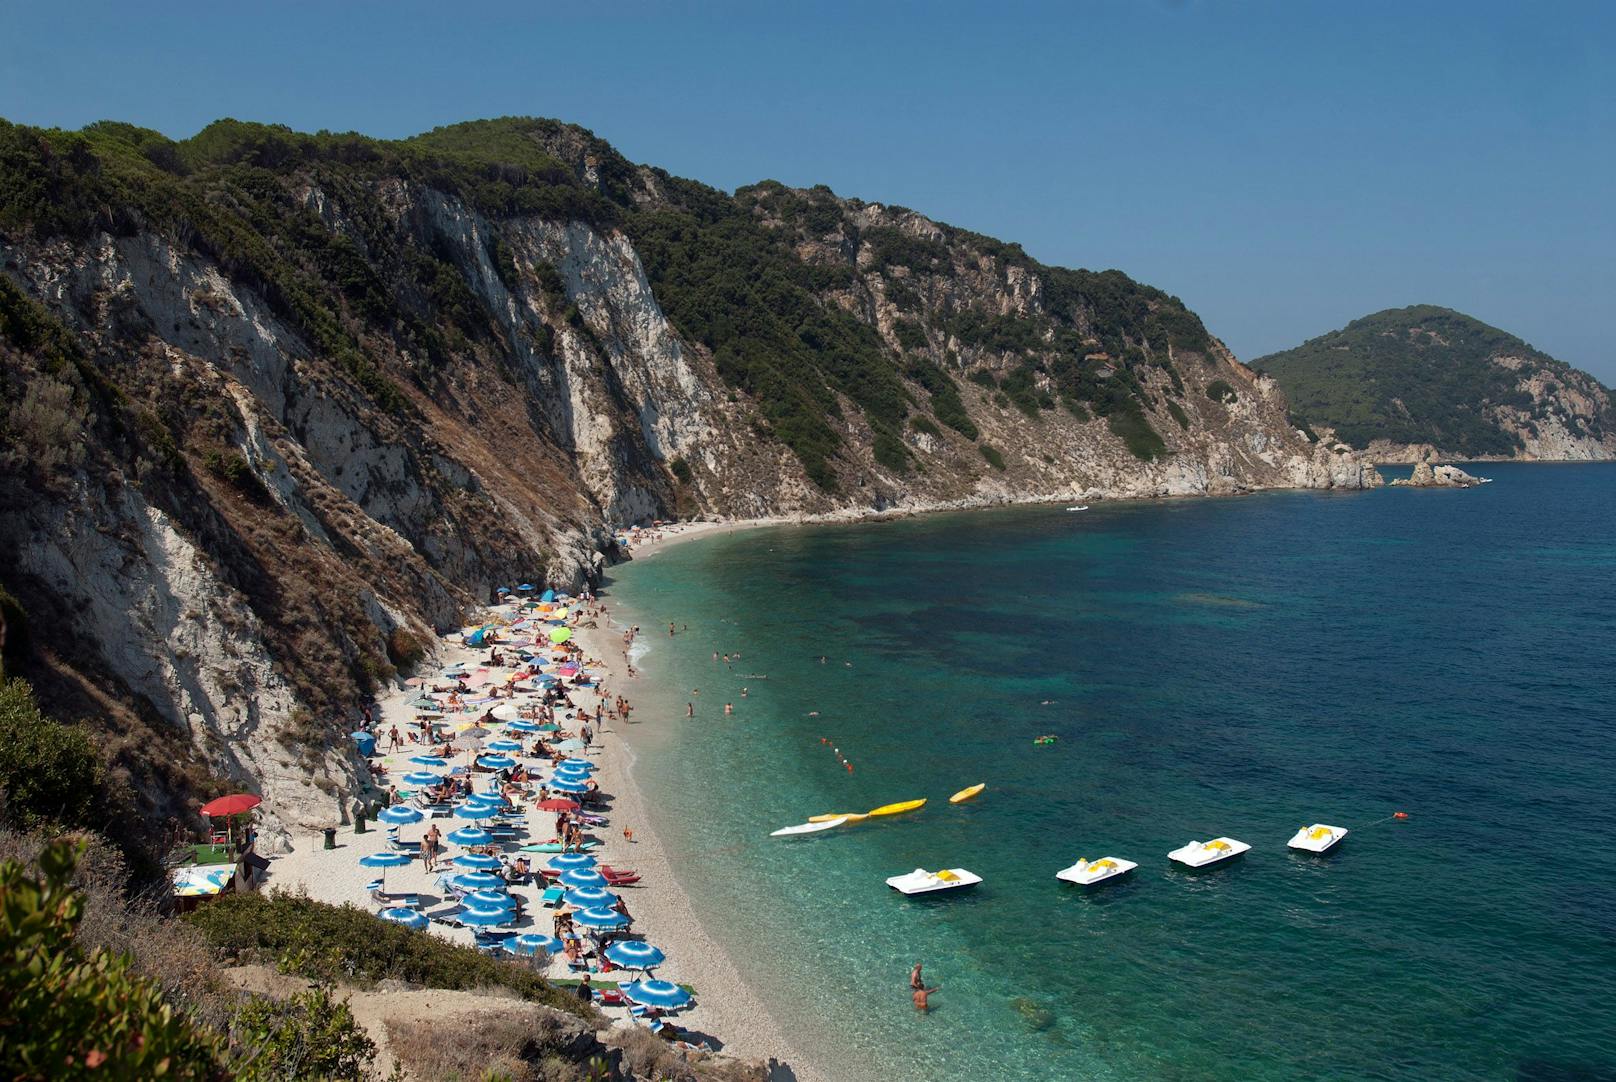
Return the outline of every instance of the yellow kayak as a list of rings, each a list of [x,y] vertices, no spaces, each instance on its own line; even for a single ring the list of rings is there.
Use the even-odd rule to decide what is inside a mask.
[[[827,822],[833,820],[843,820],[847,823],[854,823],[862,821],[868,817],[865,813],[847,813],[845,814],[832,814],[811,816],[808,820],[809,823]]]
[[[962,790],[954,794],[949,798],[949,802],[956,804],[969,800],[978,795],[985,789],[985,783],[980,783]]]
[[[885,805],[877,808],[867,813],[869,817],[876,817],[902,813],[917,809],[926,803],[926,799],[913,800]]]

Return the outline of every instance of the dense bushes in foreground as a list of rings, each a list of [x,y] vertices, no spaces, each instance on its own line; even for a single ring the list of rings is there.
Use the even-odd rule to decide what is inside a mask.
[[[392,978],[428,987],[454,989],[505,987],[527,1000],[578,1013],[583,1010],[576,999],[553,988],[535,971],[522,963],[497,960],[477,950],[379,921],[365,910],[352,906],[331,906],[300,895],[227,895],[185,917],[219,950],[244,961],[278,963],[293,971],[315,979],[369,982]]]

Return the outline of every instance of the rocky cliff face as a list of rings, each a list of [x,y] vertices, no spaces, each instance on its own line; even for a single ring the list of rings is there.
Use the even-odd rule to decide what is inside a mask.
[[[532,578],[576,587],[612,554],[611,528],[658,517],[846,515],[1027,500],[1232,493],[1275,486],[1368,488],[1380,478],[1344,446],[1315,442],[1291,423],[1278,385],[1239,364],[1176,300],[1124,277],[1042,267],[1014,247],[943,226],[911,211],[767,185],[730,197],[627,162],[586,133],[546,121],[452,128],[404,145],[222,124],[181,145],[117,124],[57,134],[0,125],[0,185],[28,194],[0,215],[1,579],[28,607],[40,649],[32,675],[60,711],[99,718],[154,818],[180,812],[187,793],[212,777],[255,788],[288,823],[334,822],[360,787],[345,735],[357,700],[411,664],[496,585]]]

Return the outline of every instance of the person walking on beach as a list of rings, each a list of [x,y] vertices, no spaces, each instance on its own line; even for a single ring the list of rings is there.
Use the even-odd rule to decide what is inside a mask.
[[[424,836],[420,840],[419,847],[420,855],[424,869],[429,873],[433,871],[434,855],[432,844],[428,837]]]

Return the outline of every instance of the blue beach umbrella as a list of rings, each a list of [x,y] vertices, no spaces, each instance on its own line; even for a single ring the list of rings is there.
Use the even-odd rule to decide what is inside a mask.
[[[452,765],[441,756],[416,755],[409,758],[408,762],[412,764],[439,770],[446,770]]]
[[[513,909],[517,906],[515,900],[507,891],[494,889],[487,889],[470,892],[463,900],[463,904],[469,907],[480,908],[502,908]]]
[[[423,695],[407,701],[406,705],[417,710],[435,710],[438,706],[437,702],[429,697]]]
[[[491,844],[493,840],[492,834],[485,830],[475,827],[462,827],[451,832],[446,836],[448,841],[461,846],[474,846]]]
[[[593,930],[604,930],[623,927],[630,923],[629,919],[616,911],[602,908],[590,908],[576,911],[573,915],[573,920],[576,925]]]
[[[502,889],[506,882],[499,876],[485,872],[466,872],[455,876],[449,881],[454,885],[463,890],[470,891]]]
[[[456,918],[463,924],[474,926],[491,927],[511,924],[515,918],[514,909],[481,909],[468,907],[462,909]]]
[[[554,733],[560,731],[560,726],[552,722],[547,722],[537,726],[536,731],[542,733]]]
[[[455,807],[453,815],[462,819],[478,820],[496,817],[497,813],[494,807],[481,803],[466,802]]]
[[[392,805],[382,810],[377,816],[378,821],[390,824],[408,824],[421,821],[424,817],[422,812],[406,805]]]
[[[517,954],[535,954],[541,952],[553,954],[562,952],[566,946],[561,940],[554,937],[535,933],[531,933],[509,937],[504,944],[506,949]]]
[[[540,731],[541,727],[533,722],[525,720],[518,720],[509,723],[506,727],[510,730],[529,733],[535,733]]]
[[[361,856],[358,862],[361,867],[382,869],[381,883],[384,890],[386,869],[410,864],[411,856],[402,852],[388,851]]]
[[[610,891],[602,888],[581,888],[565,893],[563,900],[567,905],[578,909],[589,908],[610,908],[618,902],[618,896]]]
[[[475,871],[493,871],[501,868],[501,862],[496,857],[480,854],[467,853],[455,857],[451,862],[455,866]]]
[[[596,857],[583,853],[561,853],[550,858],[547,865],[552,869],[559,871],[590,869],[594,868],[597,863]]]
[[[678,1009],[691,1003],[691,995],[680,986],[667,981],[655,980],[641,980],[621,986],[623,993],[634,1002],[647,1006],[665,1009]]]
[[[563,870],[558,878],[565,886],[573,888],[605,888],[608,884],[607,879],[594,869],[580,868]]]
[[[490,769],[505,769],[515,765],[515,760],[505,755],[496,754],[479,756],[477,760],[478,764]]]
[[[608,946],[605,951],[606,957],[621,968],[630,969],[648,970],[665,962],[665,953],[660,949],[642,942],[631,940],[622,940]]]
[[[484,791],[469,794],[465,799],[465,803],[477,805],[485,805],[497,807],[505,803],[503,796],[496,792]]]
[[[565,760],[559,765],[563,767],[582,768],[589,770],[593,770],[597,768],[598,764],[591,760],[576,757],[572,757]]]
[[[573,738],[558,741],[554,746],[557,750],[567,752],[580,751],[587,747],[581,739]]]
[[[561,775],[552,777],[545,783],[550,790],[572,793],[584,793],[589,791],[589,787],[582,780]]]
[[[486,747],[489,751],[498,752],[520,752],[522,748],[521,744],[515,741],[500,739],[488,743]]]
[[[539,600],[546,603],[554,601],[556,596],[552,589],[546,589],[540,597]],[[530,585],[526,588],[530,590],[534,588]]]
[[[568,761],[558,765],[554,769],[554,774],[571,777],[587,778],[596,768],[591,764],[580,764]]]
[[[420,930],[428,927],[429,921],[424,914],[408,908],[390,908],[381,911],[378,915],[381,919],[407,927],[413,930]]]
[[[442,781],[442,776],[429,771],[421,770],[410,772],[402,776],[401,780],[409,785],[419,787],[436,785]]]

